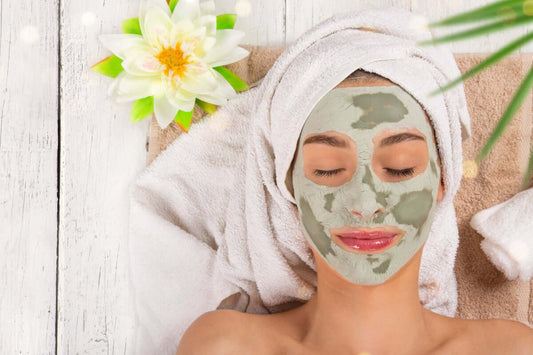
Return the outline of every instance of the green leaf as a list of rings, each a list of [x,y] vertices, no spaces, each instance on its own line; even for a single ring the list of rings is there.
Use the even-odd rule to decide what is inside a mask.
[[[180,127],[185,133],[188,133],[189,128],[191,124],[194,109],[188,112],[183,111],[179,110],[174,119]]]
[[[230,84],[234,89],[236,91],[243,91],[249,89],[249,87],[247,83],[232,72],[228,69],[222,66],[218,66],[220,67],[214,67],[213,69],[220,73]]]
[[[196,99],[196,104],[202,109],[206,112],[210,114],[212,114],[217,111],[215,110],[217,109],[215,105],[201,100],[200,99]]]
[[[533,16],[524,15],[512,20],[505,20],[488,24],[483,26],[472,29],[469,29],[461,32],[430,40],[418,42],[419,45],[423,45],[443,43],[448,42],[461,40],[473,37],[478,36],[484,35],[492,32],[499,31],[527,23],[533,21]]]
[[[223,14],[217,16],[217,30],[228,29],[233,29],[236,21],[236,14]]]
[[[142,32],[140,26],[139,18],[130,18],[132,19],[127,19],[122,22],[122,27],[123,33],[130,34],[135,34],[142,35]]]
[[[172,13],[174,11],[175,7],[177,4],[179,0],[170,0],[169,3],[169,7]]]
[[[530,155],[528,166],[525,175],[523,179],[521,188],[522,190],[527,188],[533,172],[533,150],[532,148]]]
[[[437,90],[430,93],[430,97],[436,95],[448,90],[453,87],[470,77],[483,70],[495,63],[499,61],[519,48],[532,40],[533,40],[533,31],[523,36],[497,51],[475,66],[461,76],[455,79],[441,88]]]
[[[133,105],[130,117],[132,122],[138,122],[151,115],[154,111],[154,103],[153,96],[148,97],[136,100]]]
[[[484,6],[476,8],[472,10],[448,17],[437,22],[431,23],[430,22],[429,27],[437,27],[442,26],[463,24],[478,21],[488,20],[491,19],[505,17],[509,10],[515,11],[515,13],[523,13],[523,4],[524,0],[504,0]]]
[[[101,74],[114,78],[116,77],[124,70],[121,64],[123,60],[113,54],[112,56],[106,58],[92,66],[91,69]]]
[[[514,116],[516,112],[520,107],[523,101],[527,95],[533,84],[533,65],[523,80],[502,116],[479,154],[475,159],[477,163],[484,159],[487,154],[488,154],[507,126]]]

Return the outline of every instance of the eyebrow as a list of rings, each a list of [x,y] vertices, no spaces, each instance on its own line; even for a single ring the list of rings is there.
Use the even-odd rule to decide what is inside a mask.
[[[333,136],[323,135],[325,134],[321,134],[313,136],[312,136],[305,139],[303,145],[307,144],[316,143],[329,145],[335,147],[339,147],[343,148],[347,146],[347,142],[344,139]]]
[[[415,140],[420,140],[425,141],[425,138],[421,136],[411,133],[405,132],[407,133],[402,133],[394,135],[387,137],[382,140],[381,141],[379,146],[382,147],[391,145],[399,143],[404,141]]]

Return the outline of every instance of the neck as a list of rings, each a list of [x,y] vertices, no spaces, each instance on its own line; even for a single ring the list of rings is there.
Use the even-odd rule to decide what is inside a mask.
[[[428,322],[432,313],[428,311],[420,304],[418,286],[418,273],[423,248],[400,270],[383,284],[377,285],[360,285],[349,282],[334,270],[319,256],[315,254],[318,288],[313,298],[305,305],[309,327],[304,339],[311,347],[323,349],[329,353],[334,351],[356,353],[365,351],[371,354],[394,354],[413,353],[428,345],[432,338]]]

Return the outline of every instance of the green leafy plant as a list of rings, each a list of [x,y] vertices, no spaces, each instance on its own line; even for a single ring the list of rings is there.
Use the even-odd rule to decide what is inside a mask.
[[[467,39],[518,26],[525,26],[533,21],[533,0],[502,0],[431,23],[428,27],[437,27],[461,25],[474,23],[479,26],[427,41],[419,42],[419,45],[432,45]],[[478,164],[485,158],[504,131],[522,104],[533,84],[533,66],[522,81],[494,129],[475,160]],[[533,33],[528,33],[500,49],[466,72],[443,87],[431,93],[431,95],[437,95],[448,90],[504,58],[533,40]],[[530,156],[527,170],[522,182],[522,188],[526,188],[533,170],[533,149]]]

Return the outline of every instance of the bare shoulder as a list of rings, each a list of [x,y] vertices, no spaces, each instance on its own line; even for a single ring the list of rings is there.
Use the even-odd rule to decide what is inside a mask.
[[[480,349],[483,349],[486,354],[492,353],[497,354],[530,355],[533,351],[533,329],[527,325],[517,321],[501,319],[490,319],[488,320],[469,320],[468,333],[464,334]]]
[[[245,328],[242,321],[247,316],[243,313],[232,310],[215,310],[204,314],[198,318],[191,324],[182,337],[177,350],[177,355],[188,354],[235,354],[237,350],[245,348],[248,337],[245,336]]]
[[[496,319],[493,333],[494,332],[503,334],[506,339],[510,353],[520,355],[528,355],[533,353],[533,329],[524,323],[512,320]]]

